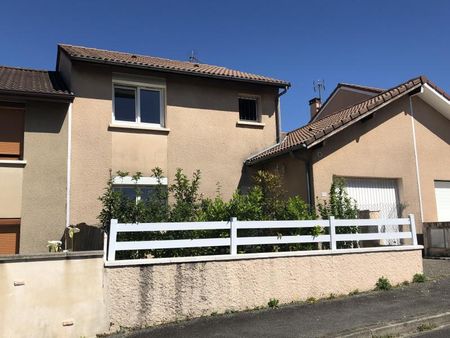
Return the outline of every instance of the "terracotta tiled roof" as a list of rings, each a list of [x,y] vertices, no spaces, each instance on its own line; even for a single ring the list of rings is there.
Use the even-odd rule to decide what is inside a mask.
[[[341,130],[352,124],[353,121],[363,116],[370,114],[382,105],[393,101],[406,92],[421,86],[426,83],[448,99],[450,100],[450,96],[430,81],[423,76],[412,79],[395,87],[384,91],[373,97],[352,106],[346,108],[287,133],[283,140],[279,143],[261,152],[254,155],[245,161],[250,165],[265,159],[285,153],[295,149],[304,148],[309,148],[314,143],[319,142],[329,136],[332,132]]]
[[[48,96],[64,98],[70,98],[73,96],[67,88],[57,72],[53,71],[27,69],[2,66],[0,66],[0,93],[5,94],[23,95],[42,96]]]
[[[59,48],[68,54],[70,58],[75,59],[112,64],[117,64],[129,66],[142,67],[160,71],[175,72],[193,75],[208,77],[220,78],[252,82],[262,83],[281,87],[290,86],[289,82],[269,77],[234,70],[219,66],[210,65],[201,63],[179,61],[150,56],[146,56],[128,53],[76,46],[60,44]]]

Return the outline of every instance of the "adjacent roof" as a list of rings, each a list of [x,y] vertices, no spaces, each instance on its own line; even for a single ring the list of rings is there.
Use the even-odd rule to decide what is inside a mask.
[[[57,72],[53,71],[28,69],[0,66],[0,94],[10,94],[28,96],[37,96],[67,99],[73,98],[72,93],[67,88],[63,81],[60,77]]]
[[[361,118],[371,114],[383,105],[391,102],[426,83],[449,101],[450,96],[430,81],[425,76],[420,76],[407,81],[395,87],[381,92],[377,95],[357,104],[338,111],[332,114],[287,133],[282,141],[254,155],[246,160],[246,164],[250,165],[255,163],[296,149],[303,148],[307,149],[337,132],[341,131]]]
[[[62,44],[60,44],[58,49],[65,52],[71,59],[111,64],[139,67],[168,72],[173,72],[199,76],[243,81],[248,82],[261,83],[281,87],[291,86],[289,82],[273,78],[230,69],[224,67],[192,62],[182,61],[178,61],[156,57],[113,51]]]
[[[323,110],[327,105],[328,103],[341,88],[349,88],[355,90],[363,91],[368,93],[372,93],[373,95],[378,94],[384,91],[385,91],[385,89],[374,87],[360,85],[347,83],[338,83],[334,90],[332,92],[321,106],[318,112],[313,116],[309,122],[312,122],[318,119]]]

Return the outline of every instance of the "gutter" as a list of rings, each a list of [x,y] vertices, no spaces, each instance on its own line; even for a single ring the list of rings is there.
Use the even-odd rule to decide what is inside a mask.
[[[70,227],[70,205],[71,183],[71,157],[72,135],[72,103],[70,103],[67,113],[68,122],[67,151],[67,158],[66,191],[66,227]]]
[[[54,100],[67,102],[68,101],[73,101],[75,95],[71,94],[60,94],[33,92],[22,91],[12,90],[0,90],[0,95],[13,95],[21,97],[26,97],[37,98]]]
[[[281,108],[280,97],[285,94],[288,90],[290,86],[291,85],[286,85],[283,90],[277,94],[277,135],[276,139],[278,144],[281,140],[280,141],[281,131]]]
[[[412,97],[422,94],[424,91],[422,84],[419,91],[414,93],[410,94],[409,99],[411,117],[411,121],[413,140],[414,154],[415,160],[416,174],[418,191],[419,199],[421,222],[423,222],[423,205],[421,187],[420,177],[419,162],[417,148],[417,144],[415,126],[414,110],[413,108]]]

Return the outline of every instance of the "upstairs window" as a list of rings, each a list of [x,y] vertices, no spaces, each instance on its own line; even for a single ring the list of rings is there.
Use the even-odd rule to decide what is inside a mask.
[[[118,122],[151,124],[152,125],[164,126],[164,109],[163,90],[158,88],[149,88],[114,85],[114,121]]]
[[[19,160],[23,159],[23,150],[24,128],[24,110],[22,107],[6,106],[0,106],[0,160]]]
[[[239,119],[242,121],[249,121],[258,122],[259,120],[258,108],[257,99],[255,98],[239,98]]]

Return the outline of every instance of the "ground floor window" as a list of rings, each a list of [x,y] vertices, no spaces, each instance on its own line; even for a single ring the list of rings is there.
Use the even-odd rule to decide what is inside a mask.
[[[150,199],[156,195],[159,189],[166,191],[167,187],[167,179],[163,178],[159,183],[155,177],[142,177],[138,180],[134,180],[131,176],[127,176],[123,177],[115,177],[113,182],[114,190],[122,193],[126,197],[137,202],[141,201],[145,201]]]

